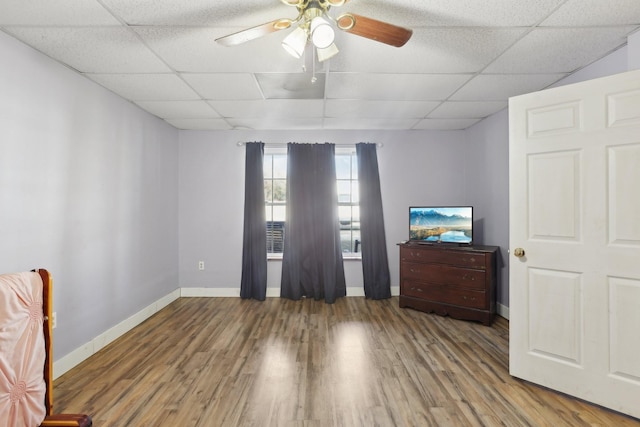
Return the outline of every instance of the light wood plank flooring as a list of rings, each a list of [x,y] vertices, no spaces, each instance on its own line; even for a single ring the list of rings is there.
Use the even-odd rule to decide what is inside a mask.
[[[320,301],[271,298],[264,302],[231,298],[181,298],[58,379],[54,389],[55,412],[79,412],[92,414],[95,427],[136,426],[560,426],[639,426],[639,421],[510,377],[508,373],[508,322],[499,317],[492,327],[399,308],[397,299],[372,301],[350,296],[330,305]]]

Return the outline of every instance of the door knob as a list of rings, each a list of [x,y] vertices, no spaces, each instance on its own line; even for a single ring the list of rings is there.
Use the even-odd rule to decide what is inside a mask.
[[[525,250],[522,248],[516,248],[514,251],[514,255],[519,258],[523,257],[525,254]]]

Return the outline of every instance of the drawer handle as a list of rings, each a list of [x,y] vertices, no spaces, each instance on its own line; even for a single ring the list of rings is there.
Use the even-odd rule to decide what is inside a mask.
[[[425,292],[422,289],[414,287],[412,287],[411,290],[414,291],[421,292]]]

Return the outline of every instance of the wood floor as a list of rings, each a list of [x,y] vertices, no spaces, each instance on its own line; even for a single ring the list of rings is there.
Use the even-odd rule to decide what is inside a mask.
[[[137,426],[539,426],[639,426],[639,421],[510,377],[508,373],[508,322],[500,317],[492,327],[399,308],[397,297],[379,302],[357,297],[342,298],[332,305],[312,300],[293,301],[271,297],[264,302],[231,298],[181,298],[55,381],[55,412],[81,412],[93,415],[94,427]]]

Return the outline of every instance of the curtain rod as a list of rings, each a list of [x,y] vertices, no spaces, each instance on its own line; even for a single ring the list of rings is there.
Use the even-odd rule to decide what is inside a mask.
[[[274,148],[286,148],[288,144],[284,143],[264,143],[265,147]],[[355,148],[356,143],[348,144],[347,143],[337,144],[333,143],[337,147],[353,147]],[[242,147],[246,145],[247,143],[248,142],[239,141],[235,144],[239,147]],[[376,147],[378,148],[382,148],[383,147],[383,143],[376,143]]]

